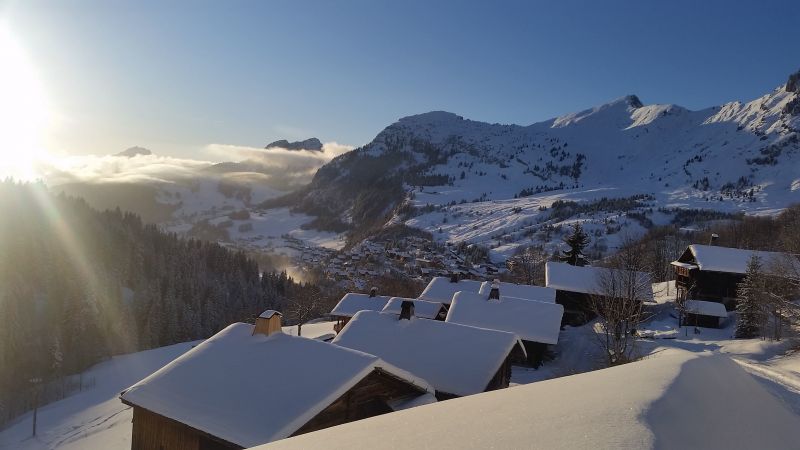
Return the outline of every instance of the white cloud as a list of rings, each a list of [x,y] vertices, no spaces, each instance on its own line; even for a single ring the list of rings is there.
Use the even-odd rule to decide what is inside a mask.
[[[309,182],[318,168],[337,156],[354,148],[334,142],[324,143],[322,151],[306,150],[292,150],[280,148],[263,149],[250,147],[220,144],[209,144],[206,150],[211,159],[229,161],[237,164],[219,165],[210,161],[186,159],[155,155],[139,155],[131,158],[114,156],[71,156],[55,157],[38,165],[37,171],[48,184],[55,185],[77,182],[86,183],[172,183],[192,179],[229,177],[235,173],[248,176],[237,178],[250,180],[255,183],[263,183],[286,189]]]

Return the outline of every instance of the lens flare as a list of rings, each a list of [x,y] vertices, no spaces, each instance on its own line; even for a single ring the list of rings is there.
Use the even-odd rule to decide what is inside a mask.
[[[49,110],[45,93],[32,64],[7,27],[0,23],[0,74],[0,177],[12,177],[25,180],[36,178],[35,168],[36,162],[45,157],[44,137],[49,124]]]

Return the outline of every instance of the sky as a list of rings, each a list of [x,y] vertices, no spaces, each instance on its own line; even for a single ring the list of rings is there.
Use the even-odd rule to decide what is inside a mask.
[[[315,138],[356,147],[367,143],[385,127],[403,116],[444,109],[474,120],[525,125],[597,105],[628,94],[637,94],[644,103],[675,103],[693,109],[757,97],[784,83],[789,73],[800,69],[800,14],[795,1],[612,1],[493,2],[441,1],[178,1],[0,0],[0,26],[24,57],[26,69],[18,78],[33,79],[48,107],[42,142],[50,152],[75,155],[116,153],[135,144],[174,157],[211,160],[222,158],[209,150],[213,146],[262,147],[273,140]],[[6,79],[6,91],[25,93]]]

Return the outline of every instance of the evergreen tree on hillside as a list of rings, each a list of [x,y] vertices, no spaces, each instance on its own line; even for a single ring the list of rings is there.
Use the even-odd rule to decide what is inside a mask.
[[[559,256],[559,260],[575,266],[582,266],[586,265],[587,261],[583,252],[584,248],[589,244],[590,240],[589,236],[585,233],[580,224],[576,222],[573,226],[572,232],[565,237],[564,241],[569,247],[568,251],[563,251],[561,256]]]
[[[748,263],[746,276],[742,282],[738,285],[737,299],[737,307],[738,319],[736,324],[735,335],[736,338],[751,338],[759,336],[761,331],[764,320],[763,308],[765,297],[765,281],[762,272],[761,264],[758,257],[753,255]]]

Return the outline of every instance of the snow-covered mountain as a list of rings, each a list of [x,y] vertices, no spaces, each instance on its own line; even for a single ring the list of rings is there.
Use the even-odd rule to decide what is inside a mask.
[[[614,246],[614,235],[677,219],[673,208],[709,209],[726,213],[772,213],[800,199],[800,71],[784,85],[748,103],[734,102],[697,111],[670,104],[645,105],[633,94],[596,107],[527,126],[494,124],[469,120],[452,113],[438,111],[402,118],[379,133],[371,143],[338,157],[320,169],[309,186],[284,199],[302,211],[320,216],[319,224],[333,228],[345,225],[359,230],[379,228],[388,224],[401,223],[432,232],[439,240],[480,242],[505,255],[522,243],[551,241],[553,228],[569,220],[583,220],[595,234],[599,246]],[[683,212],[677,220],[688,220]]]

